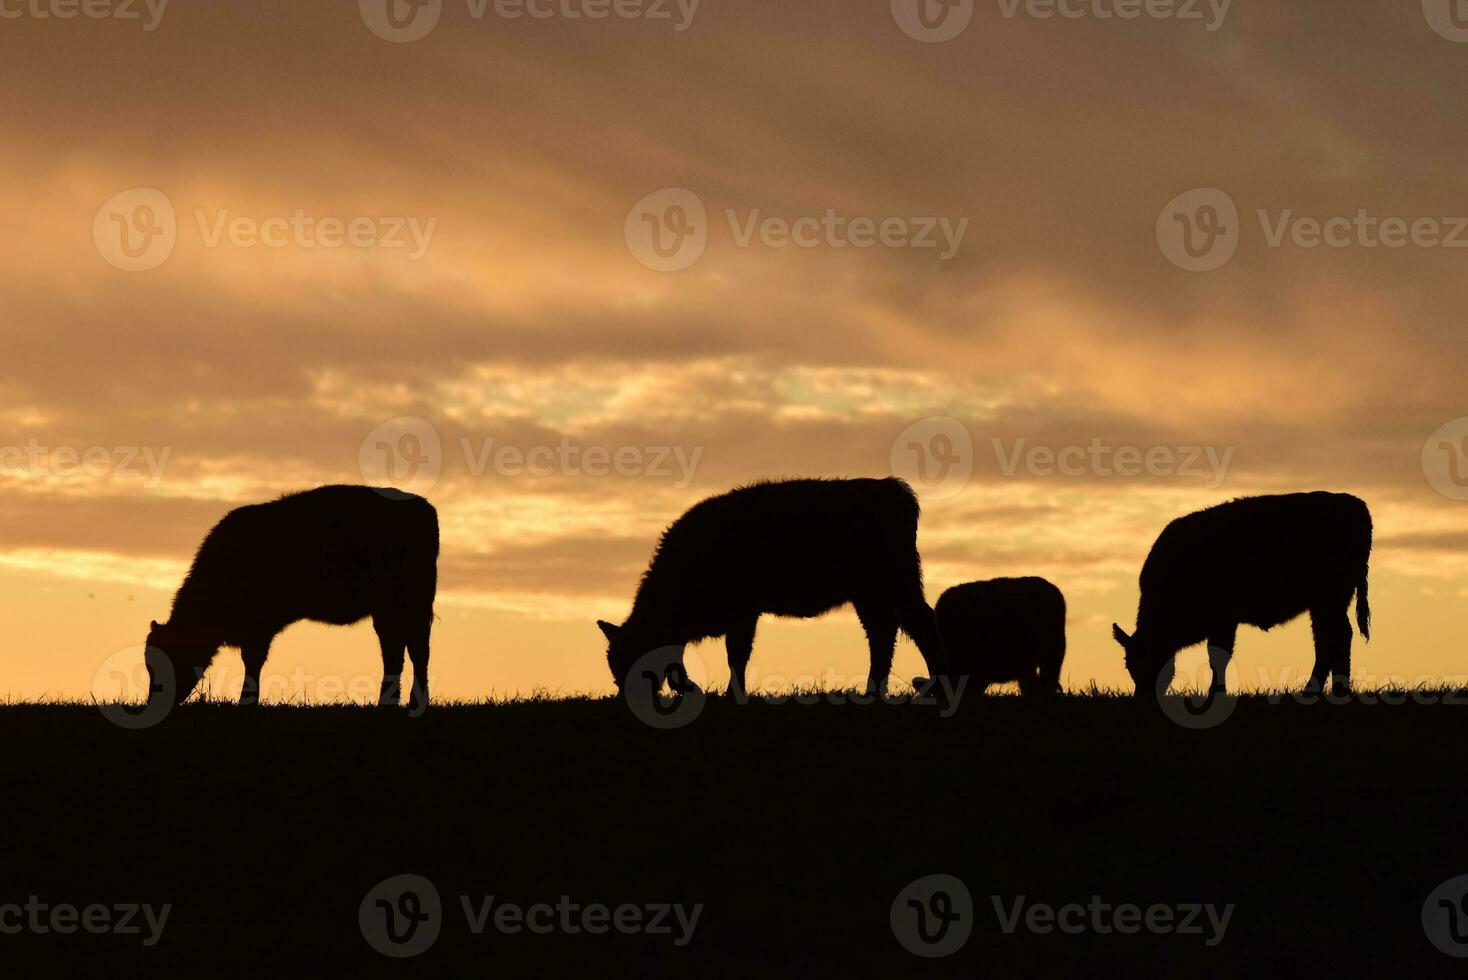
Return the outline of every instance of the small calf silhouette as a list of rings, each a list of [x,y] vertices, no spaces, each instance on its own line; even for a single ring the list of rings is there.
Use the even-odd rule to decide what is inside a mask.
[[[807,479],[758,483],[701,501],[665,530],[637,591],[632,610],[623,625],[597,622],[608,641],[607,662],[619,689],[635,663],[650,651],[723,635],[731,672],[730,694],[744,697],[746,671],[760,615],[812,618],[851,602],[868,636],[871,661],[867,689],[872,694],[885,693],[899,627],[913,639],[933,676],[943,676],[946,663],[930,606],[924,598],[920,560],[916,545],[919,504],[909,485],[896,478],[881,479]]]
[[[1058,692],[1060,673],[1066,650],[1066,607],[1062,592],[1044,577],[1017,577],[973,582],[951,587],[941,595],[935,607],[936,620],[952,674],[969,678],[981,694],[989,684],[1017,681],[1023,695]],[[929,682],[928,678],[914,678],[913,685],[921,691]]]
[[[371,616],[380,644],[384,669],[379,704],[398,704],[405,646],[413,663],[413,706],[427,706],[429,643],[435,593],[439,536],[436,510],[423,498],[389,488],[327,486],[231,510],[206,536],[175,598],[168,623],[152,623],[146,646],[163,655],[172,671],[171,683],[157,676],[159,665],[149,656],[150,697],[171,695],[178,703],[188,698],[221,645],[241,650],[245,672],[241,705],[258,701],[259,675],[274,637],[300,619],[345,626]]]
[[[1212,691],[1224,692],[1226,667],[1234,649],[1237,627],[1243,623],[1267,630],[1310,612],[1316,656],[1308,687],[1319,691],[1329,673],[1335,693],[1349,692],[1352,631],[1348,614],[1353,592],[1361,635],[1369,640],[1370,614],[1367,592],[1368,564],[1372,541],[1372,521],[1366,504],[1354,495],[1314,492],[1241,498],[1175,519],[1161,532],[1140,572],[1141,599],[1134,636],[1113,623],[1113,635],[1124,649],[1126,666],[1140,693],[1171,684],[1177,650],[1207,640],[1212,671]]]

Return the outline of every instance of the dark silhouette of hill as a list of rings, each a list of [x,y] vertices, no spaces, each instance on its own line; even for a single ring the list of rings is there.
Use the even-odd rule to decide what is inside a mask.
[[[942,675],[946,663],[931,609],[924,597],[921,563],[916,544],[920,508],[910,486],[896,478],[881,479],[806,479],[757,483],[706,499],[693,506],[666,530],[641,581],[630,614],[621,625],[598,621],[608,641],[607,660],[616,684],[624,685],[635,662],[652,651],[713,637],[725,637],[733,694],[742,695],[759,617],[764,614],[809,619],[851,602],[866,632],[871,656],[868,693],[885,692],[899,627],[913,639],[933,676]]]
[[[1422,904],[1439,883],[1468,870],[1460,705],[1367,703],[1360,691],[1345,705],[1243,697],[1223,728],[1190,732],[1120,696],[988,697],[984,709],[941,719],[934,709],[711,699],[696,723],[672,733],[636,721],[622,699],[437,707],[420,717],[372,709],[186,704],[153,729],[122,731],[89,706],[0,708],[0,784],[10,789],[0,822],[7,845],[0,867],[0,901],[173,903],[163,940],[145,949],[137,936],[0,934],[0,957],[11,976],[197,976],[298,976],[329,972],[359,976],[654,976],[1047,977],[1163,976],[1451,976],[1460,964],[1431,948],[1420,924]],[[702,917],[687,946],[655,935],[469,932],[460,897],[504,903],[703,903]],[[1210,948],[1200,935],[1003,932],[993,897],[1007,910],[1020,895],[1029,903],[1235,903],[1224,941]],[[378,881],[409,872],[430,878],[441,895],[445,925],[432,949],[411,960],[390,960],[368,947],[358,926],[357,907]],[[892,902],[912,880],[938,872],[961,878],[972,892],[976,919],[967,945],[947,959],[922,961],[898,944],[888,923]]]
[[[275,635],[300,619],[345,626],[371,616],[380,644],[384,670],[379,702],[398,704],[405,648],[414,666],[413,705],[425,706],[429,695],[428,674],[439,537],[436,510],[423,498],[391,489],[337,485],[318,488],[230,511],[205,537],[175,598],[167,623],[153,622],[147,639],[151,698],[171,698],[179,703],[187,698],[222,645],[240,649],[246,674],[240,703],[255,704],[259,691],[259,675]]]
[[[1369,639],[1370,615],[1367,592],[1368,564],[1372,541],[1372,522],[1366,503],[1348,494],[1314,492],[1241,498],[1175,519],[1160,533],[1140,573],[1141,597],[1134,636],[1113,623],[1113,634],[1125,651],[1126,666],[1141,694],[1166,685],[1172,680],[1176,651],[1204,641],[1209,644],[1213,691],[1222,692],[1240,623],[1267,630],[1310,612],[1316,655],[1309,686],[1319,689],[1329,673],[1336,693],[1349,691],[1351,634],[1348,612],[1353,593],[1356,597],[1358,625],[1364,638]]]

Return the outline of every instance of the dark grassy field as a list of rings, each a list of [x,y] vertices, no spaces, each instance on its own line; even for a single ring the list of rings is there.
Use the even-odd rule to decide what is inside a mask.
[[[641,724],[618,699],[436,707],[420,718],[375,709],[185,706],[154,729],[122,731],[89,705],[0,707],[4,797],[0,902],[173,904],[158,944],[145,949],[140,935],[0,935],[0,962],[55,976],[225,974],[306,976],[325,970],[402,975],[842,975],[861,976],[1211,975],[1295,973],[1457,975],[1468,965],[1432,948],[1421,924],[1424,899],[1443,880],[1468,872],[1464,769],[1468,706],[1240,702],[1225,724],[1191,732],[1126,698],[1067,696],[1037,703],[1006,696],[966,702],[954,718],[920,706],[731,703],[715,697],[691,726],[661,733]],[[470,933],[458,896],[515,903],[703,904],[691,941],[677,948],[674,935]],[[1002,932],[993,902],[1089,903],[1093,894],[1106,903],[1235,905],[1223,939],[1211,948],[1203,935]],[[392,960],[370,949],[358,924],[359,904],[379,880],[407,872],[429,877],[443,900],[440,937],[417,958]],[[941,871],[964,880],[973,896],[972,937],[946,959],[920,959],[899,945],[888,919],[895,897],[912,880]]]

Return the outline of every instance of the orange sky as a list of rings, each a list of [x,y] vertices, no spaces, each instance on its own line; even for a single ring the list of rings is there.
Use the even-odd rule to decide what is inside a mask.
[[[447,697],[609,690],[597,618],[622,619],[658,531],[696,499],[761,476],[887,474],[910,426],[930,446],[935,417],[957,419],[971,442],[957,477],[925,488],[921,542],[931,591],[995,574],[1045,574],[1070,600],[1068,687],[1125,683],[1109,623],[1133,623],[1139,562],[1168,518],[1239,494],[1321,488],[1356,492],[1373,506],[1375,640],[1355,655],[1361,679],[1460,677],[1468,511],[1440,470],[1424,473],[1423,447],[1439,427],[1465,416],[1464,253],[1438,243],[1317,245],[1293,219],[1435,220],[1447,235],[1468,208],[1467,45],[1439,35],[1415,2],[1233,3],[1221,24],[1141,17],[1040,17],[982,1],[952,40],[923,44],[904,33],[887,0],[801,2],[666,4],[672,19],[609,17],[508,18],[451,0],[422,39],[394,44],[369,29],[373,2],[164,4],[157,19],[39,17],[51,0],[4,0],[0,32],[5,127],[0,142],[0,582],[8,645],[0,696],[81,695],[161,618],[195,544],[229,507],[317,484],[377,479],[378,441],[425,454],[415,481],[438,506],[444,531],[434,693]],[[279,639],[266,671],[267,692],[327,699],[354,683],[373,694],[381,666],[367,625],[344,630],[299,624]],[[750,683],[858,683],[867,657],[859,624],[846,612],[819,622],[762,623]],[[1211,272],[1183,271],[1158,236],[1169,202],[1196,188],[1218,188],[1236,209],[1236,252]],[[1088,462],[1070,476],[1025,463],[1025,450],[1208,447],[1227,469],[1121,475]],[[643,214],[668,220],[669,188],[700,205],[697,260],[677,272],[648,269]],[[1244,687],[1311,665],[1307,622],[1266,635],[1244,631],[1237,659]],[[839,242],[816,227],[828,214],[881,227],[964,229],[956,248]],[[172,251],[127,257],[120,236],[163,221]],[[784,244],[768,220],[805,223],[807,245]],[[216,685],[238,684],[238,655],[221,657]],[[921,662],[905,642],[895,670],[906,679]],[[726,677],[721,648],[705,649],[716,684]]]

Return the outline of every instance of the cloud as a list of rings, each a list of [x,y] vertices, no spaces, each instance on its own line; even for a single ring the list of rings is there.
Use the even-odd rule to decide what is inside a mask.
[[[1468,514],[1430,489],[1419,466],[1423,440],[1465,408],[1460,254],[1450,249],[1269,246],[1259,215],[1448,217],[1464,208],[1461,51],[1432,34],[1413,5],[1308,1],[1286,9],[1239,5],[1216,33],[1170,21],[1008,18],[980,4],[973,28],[947,45],[918,45],[895,28],[885,4],[706,5],[684,33],[646,23],[474,20],[456,3],[423,42],[391,46],[370,35],[352,5],[277,3],[174,7],[155,33],[90,22],[7,21],[8,147],[0,159],[0,340],[0,446],[169,450],[160,481],[0,464],[0,560],[40,573],[163,583],[227,508],[317,483],[360,481],[362,441],[386,418],[423,417],[440,436],[442,473],[430,492],[444,517],[444,586],[458,602],[530,615],[574,616],[630,592],[659,530],[699,498],[763,476],[886,474],[897,434],[928,415],[959,418],[974,437],[973,478],[957,498],[924,502],[923,544],[930,583],[1037,569],[1097,595],[1125,587],[1166,519],[1235,495],[1321,487],[1361,493],[1378,516],[1379,565],[1405,575],[1450,577],[1468,542]],[[732,217],[941,217],[970,222],[951,262],[919,249],[739,246]],[[210,245],[200,221],[305,217],[435,220],[428,250]],[[1238,204],[1242,240],[1233,261],[1211,274],[1182,273],[1162,256],[1153,233],[1162,205],[1193,187],[1222,187]],[[91,237],[98,206],[136,185],[166,192],[180,216],[175,252],[153,272],[126,274],[103,261]],[[688,271],[663,275],[639,266],[622,237],[631,205],[659,187],[691,188],[709,211],[709,246]],[[1102,446],[1230,453],[1226,475],[1005,472],[1004,453]],[[544,475],[475,469],[476,452],[560,447],[698,452],[685,484],[672,475],[594,476],[560,464]]]

